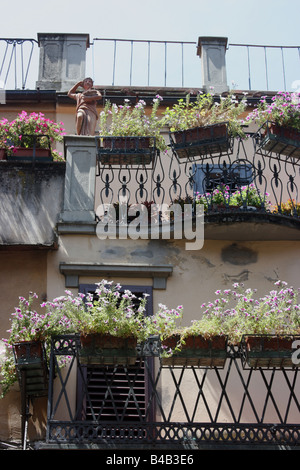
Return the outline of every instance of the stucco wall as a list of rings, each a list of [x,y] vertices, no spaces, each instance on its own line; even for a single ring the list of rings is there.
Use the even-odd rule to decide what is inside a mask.
[[[0,172],[1,201],[0,214],[0,224],[1,228],[0,241],[1,245],[37,245],[50,246],[55,243],[55,227],[62,207],[64,184],[64,178],[65,166],[64,162],[46,163],[35,163],[34,165],[30,162],[17,163],[13,161],[1,161]]]

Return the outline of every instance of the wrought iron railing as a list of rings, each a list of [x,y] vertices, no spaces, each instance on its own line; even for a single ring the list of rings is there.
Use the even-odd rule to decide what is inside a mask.
[[[166,204],[187,203],[195,207],[197,203],[203,204],[206,216],[227,213],[237,216],[251,214],[288,220],[299,220],[300,212],[299,190],[300,180],[300,161],[298,157],[299,147],[286,152],[290,148],[287,144],[279,151],[269,146],[265,148],[261,145],[262,133],[260,129],[256,134],[250,136],[246,141],[238,139],[230,139],[227,147],[214,147],[213,153],[207,150],[195,152],[191,146],[184,151],[171,145],[167,153],[158,152],[147,165],[134,160],[134,165],[121,162],[103,160],[102,150],[98,150],[97,182],[96,189],[96,211],[98,219],[101,219],[102,209],[108,205],[118,206],[122,201],[128,205],[145,204],[149,208]]]
[[[272,367],[260,367],[256,369],[246,365],[244,352],[238,347],[227,346],[227,356],[224,368],[188,366],[164,366],[159,359],[160,347],[155,339],[146,348],[140,347],[136,366],[82,366],[79,355],[79,339],[75,336],[63,336],[53,341],[50,364],[49,391],[46,444],[50,445],[111,447],[160,448],[204,449],[213,446],[223,447],[252,446],[270,446],[290,448],[300,445],[300,426],[299,381],[298,368]],[[69,356],[69,367],[64,373],[58,366],[59,358]],[[136,382],[142,370],[144,377],[144,399],[141,399],[141,389]],[[96,373],[103,378],[101,395],[93,381]],[[78,383],[76,404],[74,398],[74,372]],[[122,383],[114,384],[118,373],[122,375]]]

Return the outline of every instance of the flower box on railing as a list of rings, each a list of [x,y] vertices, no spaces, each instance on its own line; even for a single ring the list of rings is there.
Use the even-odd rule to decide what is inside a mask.
[[[137,355],[137,339],[134,337],[118,337],[108,334],[102,334],[92,333],[94,334],[80,335],[81,348],[79,350],[79,355],[81,364],[108,365],[133,365],[136,363]]]
[[[180,339],[179,335],[174,335],[163,340],[162,345],[163,351],[173,350],[172,354],[168,357],[164,357],[162,353],[161,361],[162,365],[169,366],[185,366],[208,367],[213,367],[224,368],[227,355],[227,336],[217,335],[213,337],[206,338],[200,335],[192,336],[188,336],[180,346],[180,350],[176,350],[176,346],[179,343]]]
[[[293,347],[294,341],[300,340],[300,336],[288,335],[283,336],[269,335],[244,335],[241,342],[242,357],[247,365],[255,369],[258,368],[292,368],[299,367],[298,361],[295,360],[295,348]]]
[[[264,131],[262,132],[259,131],[255,138],[258,139],[260,147],[264,150],[270,152],[296,158],[300,158],[300,132],[296,129],[285,127],[280,126],[274,123],[268,123],[264,126]]]
[[[43,396],[48,394],[48,376],[47,363],[43,344],[39,341],[25,341],[23,342],[15,343],[13,346],[14,358],[18,374],[18,378],[21,386],[21,382],[25,377],[25,389],[27,395],[36,396]]]
[[[20,146],[12,146],[7,153],[7,160],[28,161],[41,161],[48,162],[53,161],[52,151],[51,150],[50,139],[48,135],[40,134],[34,135],[28,134],[24,134],[20,142]]]
[[[141,137],[133,136],[123,136],[119,137],[111,136],[96,137],[97,152],[100,163],[104,165],[121,166],[132,165],[137,166],[141,165],[143,166],[152,164],[157,151],[155,147],[155,138],[153,137],[139,136]]]
[[[231,140],[228,131],[228,123],[224,122],[202,127],[197,127],[190,129],[170,132],[170,142],[172,150],[176,153],[179,159],[215,154],[231,153]]]
[[[53,160],[52,154],[50,149],[38,148],[37,149],[31,148],[26,148],[18,147],[20,148],[15,148],[13,152],[7,156],[7,160],[20,161],[35,161],[52,162]]]

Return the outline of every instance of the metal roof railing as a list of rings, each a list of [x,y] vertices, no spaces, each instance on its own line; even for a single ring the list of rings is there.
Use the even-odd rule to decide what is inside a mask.
[[[92,76],[97,85],[110,86],[172,87],[183,88],[201,88],[201,61],[197,55],[197,42],[189,41],[139,40],[130,39],[100,38],[95,37],[92,41],[86,53],[86,62],[87,74]],[[237,88],[245,90],[300,91],[300,46],[283,46],[244,44],[234,44],[228,43],[226,57],[227,77],[229,88]],[[38,75],[38,41],[31,38],[0,38],[0,88],[11,89],[35,89]]]
[[[31,67],[34,55],[37,50],[38,41],[34,39],[8,38],[0,38],[0,88],[11,88],[16,89],[20,88],[25,89],[30,75],[33,75],[33,71]],[[37,74],[38,70],[34,72]]]

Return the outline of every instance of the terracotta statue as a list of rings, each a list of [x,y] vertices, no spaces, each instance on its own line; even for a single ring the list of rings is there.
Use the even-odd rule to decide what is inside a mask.
[[[76,115],[76,131],[77,135],[95,135],[95,130],[98,117],[96,107],[97,103],[102,97],[100,92],[93,88],[93,80],[90,78],[85,78],[84,80],[77,83],[69,90],[68,95],[71,98],[77,100]],[[85,90],[82,92],[76,93],[77,87],[81,87]]]

